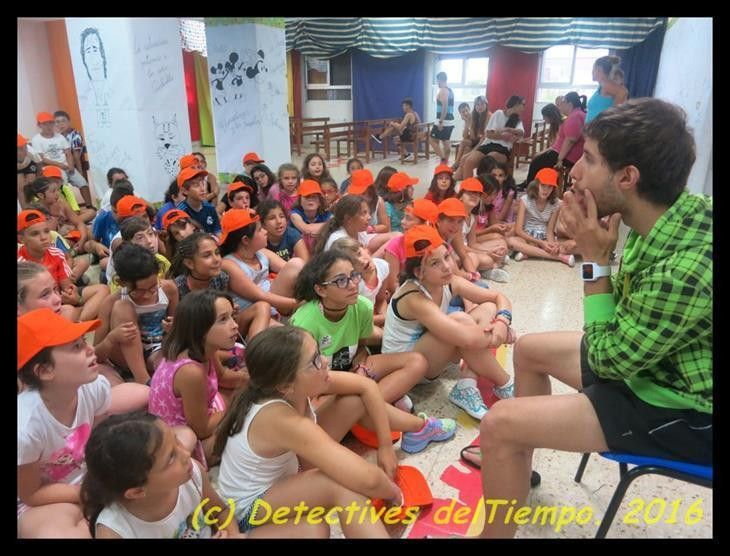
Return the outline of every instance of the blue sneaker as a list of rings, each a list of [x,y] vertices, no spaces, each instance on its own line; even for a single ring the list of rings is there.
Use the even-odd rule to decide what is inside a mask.
[[[501,387],[494,387],[493,391],[498,398],[502,399],[514,398],[514,381],[510,381],[508,385]]]
[[[488,411],[488,409],[483,400],[481,394],[477,388],[473,386],[467,386],[460,389],[458,382],[449,393],[449,400],[456,405],[464,410],[468,414],[476,419],[481,420]]]
[[[445,418],[441,419],[429,417],[424,413],[419,413],[419,417],[424,418],[426,422],[423,428],[417,432],[407,432],[403,433],[401,444],[401,449],[408,453],[416,453],[424,450],[430,442],[436,442],[448,440],[453,437],[456,431],[456,422],[452,419]]]

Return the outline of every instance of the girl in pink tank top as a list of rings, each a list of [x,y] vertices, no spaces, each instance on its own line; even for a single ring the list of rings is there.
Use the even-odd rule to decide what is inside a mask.
[[[218,391],[218,374],[214,360],[218,350],[231,350],[239,336],[237,324],[233,315],[233,305],[229,296],[223,292],[212,290],[198,290],[186,295],[177,307],[171,331],[162,342],[162,359],[151,380],[148,412],[159,417],[172,427],[189,427],[187,433],[178,431],[181,438],[189,437],[192,441],[185,447],[194,452],[193,456],[204,464],[210,456],[217,428],[224,415],[225,404]],[[196,435],[193,441],[190,429]]]

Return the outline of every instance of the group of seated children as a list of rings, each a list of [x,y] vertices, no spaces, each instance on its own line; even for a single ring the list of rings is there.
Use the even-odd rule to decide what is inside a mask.
[[[455,435],[456,421],[415,412],[408,392],[419,383],[436,381],[450,368],[458,369],[459,379],[448,397],[476,420],[488,412],[476,379],[486,378],[498,399],[514,396],[514,383],[494,357],[496,347],[515,342],[510,299],[488,286],[485,280],[507,281],[508,250],[518,251],[515,260],[537,256],[573,265],[572,242],[558,239],[557,172],[543,168],[519,202],[504,167],[486,158],[477,175],[456,185],[450,166],[438,165],[425,199],[413,199],[417,179],[385,166],[376,177],[355,158],[348,163],[349,178],[340,190],[319,154],[307,155],[302,170],[284,163],[275,176],[255,152],[244,156],[244,169],[217,202],[218,183],[206,170],[204,157],[195,153],[181,158],[181,168],[158,212],[135,193],[124,169],[110,169],[109,210],[99,210],[91,229],[60,198],[57,175],[32,181],[25,190],[30,207],[18,214],[18,530],[21,537],[74,536],[119,537],[252,536],[329,536],[327,523],[295,522],[283,526],[257,525],[257,509],[264,502],[275,508],[298,503],[334,509],[376,498],[399,503],[392,432],[402,433],[401,449],[412,454]],[[357,425],[374,433],[378,465],[370,464],[339,443]],[[218,517],[227,528],[191,523],[191,515],[202,501],[225,508],[222,497],[236,501]],[[382,520],[342,521],[342,531],[350,537],[387,537]],[[95,256],[102,268],[102,284],[86,285],[75,255]],[[219,494],[212,488],[205,469],[220,463]]]

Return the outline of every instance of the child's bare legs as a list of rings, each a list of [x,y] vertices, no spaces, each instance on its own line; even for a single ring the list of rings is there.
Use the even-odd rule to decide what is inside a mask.
[[[387,233],[378,233],[370,240],[367,246],[368,251],[372,254],[373,257],[379,258],[383,258],[385,245],[390,239],[402,235],[401,232],[389,232]]]
[[[80,320],[83,321],[95,319],[99,314],[99,310],[103,301],[110,293],[108,286],[101,284],[95,284],[83,288],[81,298],[82,310],[80,316]]]
[[[83,276],[90,266],[90,261],[88,256],[85,255],[72,258],[72,272],[71,281],[75,283],[79,279]]]
[[[269,303],[264,301],[258,301],[249,306],[245,309],[238,312],[237,321],[240,333],[249,341],[259,333],[269,327],[271,322],[271,307]]]
[[[111,403],[108,412],[110,415],[127,413],[140,410],[146,410],[148,406],[149,394],[150,388],[145,385],[134,383],[123,383],[111,388]]]
[[[60,315],[72,322],[78,322],[80,319],[81,309],[83,308],[67,304],[61,305]]]
[[[383,337],[383,328],[374,325],[372,334],[364,341],[367,346],[381,346]]]
[[[480,252],[475,252],[471,251],[473,252],[469,252],[467,256],[472,260],[472,262],[476,267],[478,271],[487,270],[495,268],[496,264],[495,260],[491,256],[486,253]]]
[[[557,239],[557,241],[560,245],[560,255],[569,255],[571,254],[576,255],[580,254],[577,249],[577,245],[575,240],[571,239]]]
[[[491,380],[498,387],[506,384],[510,380],[510,376],[505,372],[496,360],[488,348],[483,348],[476,350],[464,350],[462,355],[467,366],[460,370],[461,378],[476,378],[476,375],[484,376]],[[487,302],[479,305],[472,309],[468,314],[479,327],[485,327],[490,323],[496,314],[497,309],[495,303]]]
[[[121,376],[117,370],[113,367],[109,365],[103,364],[99,364],[99,374],[104,376],[109,381],[112,388],[118,385],[126,383]]]
[[[287,297],[293,297],[295,283],[304,265],[304,261],[297,257],[289,260],[279,272],[275,280],[272,281],[270,291],[275,294]]]
[[[368,356],[363,365],[370,367],[370,372],[375,376],[382,394],[386,402],[391,403],[399,399],[404,395],[425,376],[428,368],[428,362],[421,354],[413,352],[393,353]]]
[[[198,440],[196,435],[194,431],[189,427],[184,425],[173,426],[173,431],[179,441],[186,450],[191,453],[195,450]]]
[[[317,507],[323,507],[329,509],[338,506],[344,509],[338,513],[332,511],[321,517],[322,521],[328,520],[334,522],[334,516],[339,515],[341,528],[346,538],[390,538],[383,523],[379,520],[374,523],[368,516],[360,523],[359,514],[366,505],[367,497],[351,490],[337,483],[319,470],[311,469],[286,478],[279,481],[267,492],[263,498],[271,507],[273,512],[282,507],[293,508],[302,502],[311,509]],[[353,502],[357,507],[357,511],[350,514],[345,510],[348,506],[353,507]],[[275,535],[277,525],[269,524],[258,528],[269,527]],[[258,518],[262,519],[264,509],[260,508]],[[292,523],[295,514],[290,514]],[[306,519],[302,519],[299,523],[306,523]]]
[[[117,354],[121,354],[123,361],[113,360],[117,363],[125,364],[130,370],[134,376],[136,382],[140,384],[145,384],[150,378],[143,352],[143,348],[140,335],[136,335],[134,339],[128,342],[122,343],[112,349],[112,355]],[[114,329],[118,325],[128,322],[137,322],[137,315],[132,305],[127,301],[120,300],[114,304],[110,317],[111,318],[110,329]]]
[[[23,513],[17,524],[18,537],[23,538],[91,538],[88,523],[84,518],[80,506],[72,503],[55,503],[41,506],[32,507]]]
[[[529,243],[519,236],[508,238],[508,244],[511,249],[521,252],[528,256],[564,262],[566,262],[562,260],[565,255],[557,254],[553,255],[541,248]]]
[[[486,155],[475,149],[467,155],[463,160],[460,166],[454,174],[454,179],[458,181],[474,176],[474,171],[478,166],[481,161]]]
[[[320,523],[315,525],[309,525],[305,519],[296,524],[292,521],[288,521],[283,524],[265,524],[257,527],[247,533],[247,538],[255,539],[278,538],[309,539],[326,539],[330,538],[330,530],[329,526],[324,520]]]

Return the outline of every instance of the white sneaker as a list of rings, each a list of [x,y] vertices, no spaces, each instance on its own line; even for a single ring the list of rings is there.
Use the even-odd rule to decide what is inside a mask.
[[[524,253],[520,252],[519,252],[515,255],[514,260],[515,262],[519,262],[523,260],[528,258]]]
[[[410,153],[409,151],[409,153],[405,155],[403,160],[406,161],[411,161],[415,158],[414,157],[413,153]]]
[[[395,407],[407,413],[413,413],[414,404],[408,395],[404,395],[404,396],[392,404],[395,406]]]
[[[382,140],[376,135],[375,134],[371,134],[371,138],[379,144],[382,144]]]
[[[566,264],[570,267],[573,268],[575,265],[575,259],[574,255],[570,254],[567,258],[563,259]]]
[[[503,260],[503,265],[505,265],[505,266],[513,263],[514,262],[510,256],[506,254]]]
[[[509,281],[510,277],[508,273],[505,270],[497,268],[493,268],[486,271],[482,276],[487,279],[495,282],[506,283]]]

